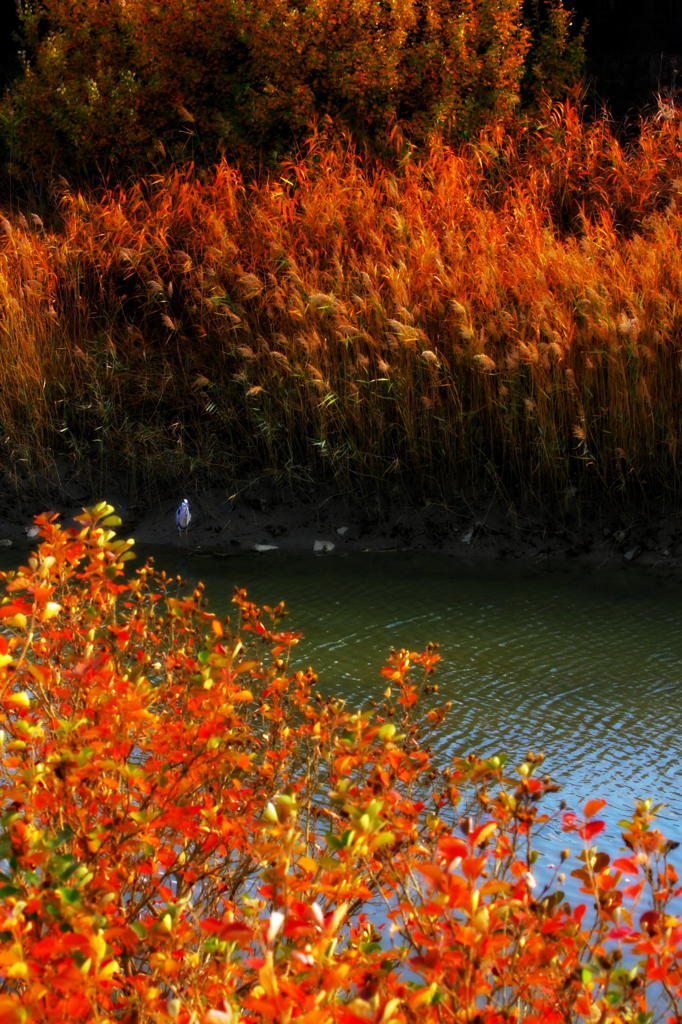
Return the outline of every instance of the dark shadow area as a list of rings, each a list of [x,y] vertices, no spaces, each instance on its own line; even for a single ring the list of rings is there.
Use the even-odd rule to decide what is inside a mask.
[[[587,74],[598,97],[606,101],[614,118],[622,118],[634,110],[656,104],[656,93],[667,99],[679,88],[682,71],[682,5],[676,0],[572,0],[568,5],[575,11],[575,25],[587,18],[589,25],[586,40],[588,59]]]
[[[14,35],[18,28],[18,18],[15,0],[0,0],[0,83],[3,91],[19,71],[19,62],[17,54],[17,44]]]

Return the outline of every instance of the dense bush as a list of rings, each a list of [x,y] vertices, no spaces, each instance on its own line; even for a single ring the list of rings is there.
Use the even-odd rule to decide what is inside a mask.
[[[571,908],[557,885],[568,868],[568,850],[545,885],[538,882],[534,838],[548,817],[541,804],[557,788],[542,771],[542,755],[531,755],[512,772],[502,756],[432,765],[427,743],[450,709],[433,705],[436,651],[392,653],[385,674],[383,704],[363,712],[317,694],[313,671],[291,673],[287,662],[298,635],[281,629],[282,606],[265,610],[272,622],[237,592],[237,626],[225,626],[206,610],[200,587],[192,594],[148,565],[126,580],[122,569],[133,542],[114,540],[112,510],[103,504],[82,515],[80,530],[61,530],[49,516],[39,519],[43,541],[26,566],[8,575],[0,612],[0,717],[2,721],[0,853],[0,1020],[4,1024],[71,1021],[202,1024],[276,1021],[285,1024],[470,1024],[648,1023],[652,1014],[680,1020],[682,929],[670,903],[680,892],[668,855],[672,847],[653,826],[652,809],[641,803],[623,832],[627,855],[612,859],[594,846],[603,800],[589,800],[581,817],[566,810],[561,827],[583,840],[575,872],[586,902]]]
[[[464,139],[492,120],[504,119],[517,103],[531,33],[524,23],[521,0],[316,0],[310,4],[286,0],[162,0],[151,5],[147,0],[36,0],[20,6],[24,70],[0,108],[0,126],[13,167],[30,167],[42,178],[54,167],[106,167],[162,161],[165,153],[179,160],[211,158],[224,149],[251,159],[290,147],[305,134],[311,120],[325,116],[383,145],[387,129],[397,121],[419,142],[436,132]],[[560,0],[544,0],[548,17],[538,20],[536,71],[550,95],[576,77],[576,47],[566,33],[552,28],[567,19]]]

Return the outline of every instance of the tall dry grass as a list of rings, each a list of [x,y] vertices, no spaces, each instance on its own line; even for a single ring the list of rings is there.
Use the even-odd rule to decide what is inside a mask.
[[[681,402],[682,222],[682,126],[677,118],[643,124],[636,142],[620,143],[605,122],[586,127],[567,104],[534,134],[490,132],[479,144],[456,151],[437,146],[423,159],[404,157],[393,168],[363,159],[352,147],[312,140],[308,154],[260,183],[247,183],[225,162],[203,177],[186,170],[87,196],[58,185],[50,225],[25,212],[6,213],[0,245],[0,445],[6,468],[45,469],[61,454],[82,464],[126,470],[131,488],[155,486],[178,478],[217,481],[262,472],[294,482],[327,479],[345,489],[406,488],[431,497],[487,477],[501,485],[560,495],[575,485],[594,495],[654,486],[677,492]]]

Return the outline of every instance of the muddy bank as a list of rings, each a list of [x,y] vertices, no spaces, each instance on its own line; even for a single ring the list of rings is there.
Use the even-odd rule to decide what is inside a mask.
[[[0,546],[24,550],[33,542],[31,524],[35,515],[48,509],[59,514],[62,524],[70,525],[79,509],[104,498],[114,505],[123,522],[122,532],[145,544],[187,543],[192,549],[223,557],[245,550],[261,549],[265,558],[269,550],[314,551],[324,554],[364,551],[412,550],[478,559],[521,559],[533,562],[558,559],[591,564],[654,565],[682,572],[682,514],[659,503],[639,508],[628,506],[608,508],[567,495],[563,508],[516,502],[498,494],[458,495],[448,504],[417,504],[406,500],[360,505],[348,495],[318,490],[304,495],[270,490],[260,483],[243,485],[231,493],[218,489],[188,494],[192,518],[187,537],[180,538],[175,527],[175,510],[184,493],[145,505],[135,505],[113,486],[98,494],[74,481],[48,500],[20,498],[6,490],[0,493]]]

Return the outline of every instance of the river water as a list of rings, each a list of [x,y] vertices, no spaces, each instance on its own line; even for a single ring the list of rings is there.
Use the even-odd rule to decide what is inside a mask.
[[[320,691],[342,696],[352,707],[381,696],[386,685],[379,672],[391,647],[421,651],[430,640],[439,643],[442,660],[438,668],[439,700],[454,702],[433,748],[441,765],[454,753],[487,755],[505,750],[515,764],[531,749],[546,753],[545,768],[564,786],[559,797],[576,810],[592,795],[606,798],[607,845],[619,846],[618,820],[631,813],[635,797],[666,803],[659,825],[669,838],[682,840],[682,581],[637,568],[596,569],[559,566],[540,568],[498,562],[485,564],[414,553],[393,553],[321,556],[275,552],[217,559],[169,548],[155,550],[155,564],[192,582],[205,582],[211,609],[222,615],[229,612],[234,585],[247,588],[250,600],[271,605],[284,598],[290,614],[286,627],[304,632],[293,661],[298,668],[311,664],[320,677]]]
[[[634,799],[650,797],[665,804],[660,824],[667,837],[682,841],[682,580],[637,567],[592,569],[561,565],[537,568],[519,563],[476,563],[419,553],[385,553],[318,556],[300,553],[241,553],[220,558],[170,546],[138,550],[139,560],[153,553],[157,568],[180,574],[192,585],[204,580],[211,609],[229,615],[234,586],[246,587],[251,601],[272,605],[284,599],[290,615],[286,626],[305,634],[294,653],[295,667],[314,666],[322,693],[340,695],[353,707],[371,698],[380,699],[386,684],[379,672],[391,647],[421,651],[429,641],[440,643],[439,699],[454,703],[433,747],[441,766],[454,754],[506,752],[515,764],[531,749],[546,753],[545,769],[564,786],[560,795],[576,811],[592,795],[607,799],[605,844],[619,847],[619,819],[631,813]],[[17,565],[25,556],[13,550],[2,553],[3,568]]]

